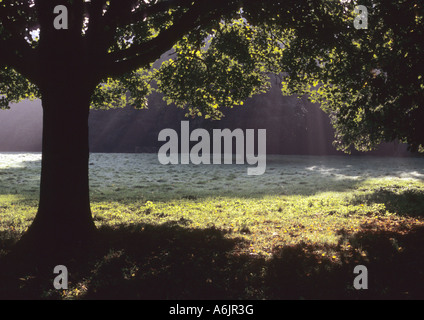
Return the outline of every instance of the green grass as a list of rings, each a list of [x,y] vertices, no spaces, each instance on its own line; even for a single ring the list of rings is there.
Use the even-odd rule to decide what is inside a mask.
[[[163,166],[157,163],[154,155],[108,155],[96,154],[91,159],[92,214],[99,231],[99,240],[86,252],[84,265],[69,260],[70,290],[59,292],[52,288],[52,271],[26,270],[1,288],[0,293],[4,296],[62,299],[95,298],[185,299],[225,299],[404,298],[424,298],[424,256],[422,252],[424,236],[424,164],[423,159],[270,156],[266,175],[256,177],[248,177],[244,166]],[[0,256],[6,256],[12,246],[31,223],[37,209],[39,156],[9,154],[0,159]],[[358,291],[353,288],[353,267],[359,264],[365,264],[370,271],[369,290]]]

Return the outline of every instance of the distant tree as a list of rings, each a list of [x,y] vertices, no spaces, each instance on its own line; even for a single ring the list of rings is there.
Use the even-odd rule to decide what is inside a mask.
[[[423,82],[421,58],[423,5],[420,1],[363,1],[369,10],[368,29],[354,29],[356,1],[280,0],[90,0],[0,0],[0,106],[7,107],[9,103],[31,98],[41,98],[43,109],[43,137],[40,200],[37,215],[26,235],[28,239],[58,244],[85,240],[95,229],[90,208],[88,170],[88,109],[130,106],[145,108],[154,84],[168,102],[187,109],[189,115],[217,119],[221,116],[220,108],[242,105],[245,99],[269,89],[271,73],[281,76],[284,94],[307,94],[320,103],[331,116],[337,132],[337,141],[341,147],[354,144],[359,148],[369,147],[383,140],[404,139],[414,147],[422,143],[424,135],[420,124]],[[156,70],[151,69],[153,63],[171,49],[174,54]]]

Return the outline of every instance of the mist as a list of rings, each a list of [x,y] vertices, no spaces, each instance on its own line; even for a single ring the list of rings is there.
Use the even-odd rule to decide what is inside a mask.
[[[11,105],[10,109],[6,110],[0,110],[0,152],[40,152],[42,143],[42,112],[41,101],[37,100],[38,101],[23,101],[23,102]]]
[[[281,94],[278,84],[274,82],[270,91],[247,100],[244,106],[222,110],[225,116],[219,121],[206,120],[202,118],[189,119],[184,116],[186,111],[171,105],[166,105],[160,93],[153,93],[149,98],[149,109],[139,110],[130,107],[105,111],[91,110],[89,119],[90,133],[90,151],[94,153],[157,153],[161,145],[158,141],[159,132],[165,128],[178,130],[182,121],[189,120],[191,129],[202,128],[210,132],[214,129],[267,129],[267,154],[296,155],[345,155],[333,146],[334,131],[330,123],[329,117],[320,109],[319,105],[310,103],[305,97],[300,98],[292,96],[286,97]],[[42,109],[40,100],[12,104],[10,110],[0,110],[0,152],[41,152],[42,130]],[[353,150],[353,154],[358,155],[362,154],[384,156],[410,156],[406,146],[394,142],[382,144],[376,151],[364,153]]]

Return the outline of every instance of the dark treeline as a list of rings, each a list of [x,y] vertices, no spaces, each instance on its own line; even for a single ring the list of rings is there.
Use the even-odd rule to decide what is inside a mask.
[[[276,83],[269,92],[249,99],[244,105],[233,109],[224,110],[225,117],[219,121],[206,120],[202,118],[189,119],[185,117],[186,111],[179,109],[172,105],[166,105],[160,94],[152,94],[149,99],[149,109],[137,110],[130,108],[102,111],[92,110],[90,116],[90,144],[91,152],[116,152],[121,153],[144,152],[156,152],[163,142],[158,142],[158,133],[165,128],[172,128],[179,132],[181,120],[190,120],[190,129],[201,128],[210,130],[228,128],[232,130],[236,128],[247,129],[267,129],[267,154],[332,155],[343,155],[332,146],[333,136],[333,130],[328,117],[317,105],[309,102],[306,98],[288,97],[282,96]],[[25,102],[12,106],[11,110],[0,110],[0,152],[17,151],[27,151],[36,152],[41,151],[42,112],[40,102]],[[366,154],[390,156],[406,156],[410,155],[405,146],[395,143],[388,143],[380,146],[377,150]],[[353,150],[352,154],[363,154]]]
[[[256,96],[250,99],[242,106],[232,109],[223,110],[225,117],[218,121],[206,120],[200,117],[192,119],[185,117],[186,112],[171,105],[167,106],[159,94],[153,94],[149,101],[149,109],[143,110],[126,109],[103,111],[92,111],[90,121],[90,143],[92,152],[156,152],[163,143],[157,141],[158,133],[165,128],[171,128],[180,133],[180,122],[184,120],[190,120],[190,130],[201,128],[211,130],[215,128],[220,129],[228,128],[232,130],[237,128],[246,129],[267,129],[267,154],[329,155],[344,155],[332,145],[334,137],[334,131],[330,123],[329,117],[315,104],[310,103],[306,98],[288,97],[282,96],[277,84],[274,84],[272,88],[268,93]],[[388,143],[380,146],[376,151],[368,152],[367,154],[386,156],[406,156],[411,155],[407,150],[406,146],[395,143]],[[365,154],[354,150],[352,154]]]

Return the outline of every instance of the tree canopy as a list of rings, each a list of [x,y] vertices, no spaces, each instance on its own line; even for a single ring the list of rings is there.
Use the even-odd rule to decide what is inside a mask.
[[[91,98],[91,107],[104,109],[129,105],[139,108],[147,107],[148,96],[154,89],[163,92],[166,101],[187,109],[189,115],[217,118],[221,116],[220,108],[242,105],[247,98],[266,91],[270,85],[270,73],[280,76],[283,94],[308,95],[328,113],[336,130],[336,145],[346,151],[353,145],[360,150],[367,150],[383,141],[399,140],[408,143],[414,151],[424,144],[423,112],[424,66],[422,59],[423,47],[423,2],[416,0],[380,1],[312,0],[261,1],[255,0],[94,0],[88,1],[12,0],[0,2],[0,106],[5,108],[11,103],[30,98],[42,98],[49,72],[61,73],[62,56],[72,50],[82,64],[82,73],[95,88]],[[62,3],[68,10],[68,30],[56,30],[52,24],[56,15],[52,9]],[[368,29],[354,29],[354,19],[358,16],[354,9],[359,4],[368,8]],[[158,69],[152,69],[152,64],[167,52],[172,53]]]

